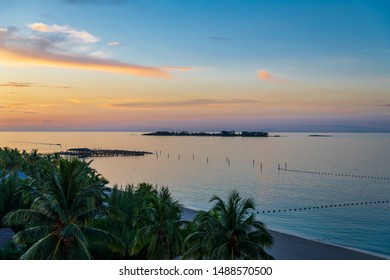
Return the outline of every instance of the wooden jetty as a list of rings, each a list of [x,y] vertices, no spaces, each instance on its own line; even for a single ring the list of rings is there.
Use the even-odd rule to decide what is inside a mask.
[[[106,149],[99,149],[79,148],[72,148],[62,152],[58,152],[59,155],[71,156],[75,156],[80,158],[95,157],[114,157],[135,156],[143,156],[147,154],[153,154],[153,153],[145,151],[138,151],[120,150],[114,149],[116,150]]]

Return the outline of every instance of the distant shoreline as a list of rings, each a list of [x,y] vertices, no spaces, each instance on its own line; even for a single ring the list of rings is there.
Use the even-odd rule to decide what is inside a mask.
[[[154,131],[156,132],[145,133],[141,135],[150,136],[188,136],[217,137],[269,137],[268,132],[254,131],[243,131],[239,133],[238,133],[234,131],[222,131],[218,133],[204,132],[199,132],[179,131]]]
[[[328,135],[318,134],[312,134],[307,136],[312,137],[332,137],[332,135]]]

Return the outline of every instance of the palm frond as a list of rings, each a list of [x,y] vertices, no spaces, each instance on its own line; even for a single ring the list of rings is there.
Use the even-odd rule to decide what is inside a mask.
[[[112,234],[106,231],[96,228],[90,227],[86,227],[82,229],[86,238],[87,239],[89,243],[96,243],[104,245],[111,249],[112,251],[117,252],[123,255],[125,246],[124,244],[119,238]]]
[[[58,240],[55,235],[55,233],[50,233],[50,234],[46,236],[38,241],[19,258],[22,260],[40,260],[49,259],[52,257],[52,253],[53,253],[52,249],[55,245]]]
[[[31,206],[31,209],[41,213],[52,219],[60,219],[64,220],[65,219],[63,211],[61,207],[58,203],[57,200],[53,199],[53,197],[47,194],[42,194],[42,195],[36,198],[33,202]]]
[[[14,211],[7,214],[4,218],[4,223],[8,225],[8,226],[39,225],[51,225],[56,221],[42,213],[35,210],[29,209],[20,209],[15,211]]]
[[[43,238],[49,233],[50,227],[46,226],[37,226],[33,227],[30,227],[19,232],[13,237],[14,242],[20,245],[29,244],[34,243]]]

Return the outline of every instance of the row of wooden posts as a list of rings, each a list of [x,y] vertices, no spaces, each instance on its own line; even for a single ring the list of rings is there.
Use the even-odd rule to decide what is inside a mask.
[[[362,175],[354,175],[339,173],[321,172],[317,171],[299,170],[292,169],[288,169],[287,163],[284,163],[284,168],[282,168],[282,166],[279,162],[276,170],[281,171],[286,171],[299,173],[303,173],[319,175],[329,175],[345,177],[360,178],[372,179],[385,180],[390,180],[390,177],[366,176]],[[230,167],[231,163],[231,160],[227,155],[224,162]],[[256,165],[256,160],[254,159],[253,158],[252,163],[253,167],[257,166]],[[161,150],[160,152],[156,152],[157,160],[161,155]],[[261,172],[263,168],[263,163],[261,162],[259,163],[260,167]],[[207,165],[209,162],[209,158],[207,155],[206,160]],[[193,154],[191,159],[195,160],[195,155]],[[180,154],[178,154],[177,159],[180,160]],[[168,152],[167,156],[169,160],[170,154]]]
[[[225,162],[230,168],[231,160],[228,156],[226,156],[225,161]],[[159,152],[156,151],[156,158],[158,159],[161,155],[161,151]],[[264,169],[263,168],[263,164],[264,163],[260,162],[260,170]],[[254,158],[252,161],[253,165],[254,168],[256,164],[254,163],[256,162]],[[207,155],[206,160],[207,165],[209,162],[209,158]],[[170,155],[171,154],[167,153],[167,158],[170,159]],[[180,154],[178,154],[177,157],[178,160],[180,160]],[[192,157],[193,160],[195,160],[195,154],[193,154]]]

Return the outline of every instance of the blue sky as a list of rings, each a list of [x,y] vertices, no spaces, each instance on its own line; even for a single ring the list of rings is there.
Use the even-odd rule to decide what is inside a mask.
[[[386,1],[204,1],[78,0],[28,1],[1,1],[0,22],[0,74],[0,94],[3,100],[0,110],[4,117],[0,124],[0,130],[126,130],[179,129],[210,130],[217,129],[268,129],[274,131],[390,131],[390,4]]]

